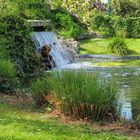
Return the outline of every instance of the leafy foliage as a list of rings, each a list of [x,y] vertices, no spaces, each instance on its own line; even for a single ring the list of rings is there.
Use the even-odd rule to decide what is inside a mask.
[[[115,30],[113,28],[113,23],[114,25],[112,18],[110,16],[106,16],[102,15],[99,14],[99,15],[94,16],[92,24],[93,31],[95,29],[96,30],[100,32],[101,32],[102,35],[107,36],[113,36],[115,34]]]
[[[0,41],[0,59],[7,59],[5,60],[9,59],[9,52],[6,47],[5,47],[7,43],[7,39],[6,38],[2,38],[1,36]]]
[[[0,59],[0,77],[3,78],[11,79],[15,77],[16,77],[16,73],[13,63],[12,63],[9,61]]]
[[[94,30],[99,32],[104,36],[106,37],[111,36],[115,36],[130,37],[136,38],[139,37],[140,33],[140,18],[138,17],[132,17],[124,18],[117,16],[106,16],[102,15],[98,14],[100,15],[96,15],[93,17],[92,24],[92,30]]]
[[[80,21],[84,23],[89,24],[90,18],[92,15],[92,13],[90,9],[93,2],[94,1],[86,0],[87,1],[83,0],[68,0],[62,1],[58,0],[60,1],[56,0],[52,0],[51,3],[52,7],[57,8],[58,6],[63,8],[65,9],[72,14],[76,16],[80,19]]]
[[[0,60],[0,91],[3,92],[8,92],[12,93],[14,91],[15,85],[14,86],[15,82],[16,81],[14,81],[16,77],[16,70],[15,72],[14,64],[7,60],[1,59]]]
[[[81,34],[84,30],[84,28],[82,28],[79,21],[75,21],[74,17],[73,17],[65,10],[61,8],[57,8],[59,9],[56,9],[53,11],[52,22],[54,28],[57,29],[62,36],[68,37],[72,37],[77,38],[79,34]]]
[[[2,0],[1,3],[0,12],[2,13],[2,17],[6,16],[5,15],[9,16],[10,15],[15,15],[20,16],[25,19],[45,19],[49,17],[50,15],[50,6],[48,5],[48,1],[44,0],[46,1],[36,0],[27,0],[29,1],[21,0],[13,0],[15,1],[7,0]]]
[[[50,89],[48,79],[44,78],[42,79],[38,79],[31,83],[30,88],[30,90],[32,94],[32,96],[34,100],[36,106],[39,107],[44,105],[46,101],[45,98],[45,96],[49,94]]]
[[[132,38],[136,37],[140,37],[140,17],[136,17],[138,18],[127,18],[126,21],[126,27],[127,37],[134,37]]]
[[[132,1],[133,0],[111,0],[112,9],[113,13],[113,15],[118,15],[123,17],[134,16],[138,16],[138,14],[137,10],[139,10],[139,8],[140,8],[138,4],[140,2],[136,2],[136,0]]]
[[[26,21],[22,18],[18,16],[10,15],[12,16],[7,16],[2,18],[3,25],[4,31],[2,31],[3,35],[1,36],[4,38],[6,38],[6,42],[3,42],[3,47],[5,47],[8,51],[11,59],[15,62],[16,62],[17,74],[24,79],[24,78],[27,80],[34,77],[34,76],[39,74],[41,69],[40,62],[40,60],[35,51],[35,49],[34,45],[31,40],[31,34],[30,34],[32,30],[30,28],[26,23]],[[28,76],[29,79],[27,79]]]

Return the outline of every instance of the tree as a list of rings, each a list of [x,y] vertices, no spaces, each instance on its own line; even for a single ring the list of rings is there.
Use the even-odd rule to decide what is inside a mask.
[[[135,1],[129,0],[111,0],[112,13],[115,15],[124,16],[122,17],[131,16],[135,16],[138,9],[137,1],[139,0],[133,0]]]
[[[50,3],[54,9],[55,8],[58,6],[60,6],[65,9],[72,14],[78,17],[80,20],[81,21],[85,23],[89,23],[90,19],[90,18],[93,14],[91,10],[90,9],[91,6],[94,0],[93,1],[89,0],[64,0],[66,1],[58,0],[54,0]]]

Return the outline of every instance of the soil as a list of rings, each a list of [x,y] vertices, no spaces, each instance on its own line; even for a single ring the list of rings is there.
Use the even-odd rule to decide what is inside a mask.
[[[32,105],[33,101],[33,99],[29,96],[25,96],[19,95],[21,96],[16,95],[18,96],[14,95],[9,95],[1,93],[0,94],[0,102],[4,102],[9,104],[12,105],[23,107],[24,105],[26,107]]]
[[[56,99],[54,97],[50,96],[46,97],[47,101],[48,99],[50,103],[53,104],[53,111],[46,115],[46,118],[57,118],[64,124],[83,125],[90,126],[91,129],[90,130],[92,134],[92,130],[96,130],[104,132],[115,132],[115,133],[127,135],[132,136],[136,136],[140,137],[140,130],[135,128],[132,124],[128,124],[128,123],[124,125],[124,123],[118,122],[112,122],[102,123],[92,122],[88,120],[85,118],[84,120],[80,119],[75,119],[69,116],[64,115],[61,111],[60,113],[60,109],[55,106],[57,106],[59,105],[55,103]],[[20,96],[11,95],[7,95],[0,93],[0,102],[4,102],[9,104],[12,105],[23,107],[31,106],[33,102],[33,99],[29,96]]]

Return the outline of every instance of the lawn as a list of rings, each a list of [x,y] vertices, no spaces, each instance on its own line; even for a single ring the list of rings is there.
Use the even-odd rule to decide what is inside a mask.
[[[43,113],[39,113],[21,109],[14,106],[9,105],[1,103],[0,104],[0,140],[129,140],[137,140],[140,138],[125,136],[121,135],[110,132],[102,132],[96,129],[91,128],[90,126],[84,125],[68,124],[60,122],[59,119],[57,119],[49,118],[47,114]]]
[[[97,62],[93,62],[94,65],[99,66],[111,66],[115,67],[116,65],[116,67],[119,66],[128,66],[135,67],[140,66],[140,60],[130,60],[128,61],[105,61]]]
[[[100,39],[96,38],[97,39],[89,39],[81,41],[81,45],[80,52],[82,54],[110,54],[107,45],[108,47],[108,45],[111,40],[111,38],[104,39]],[[126,39],[126,41],[128,48],[132,53],[129,55],[140,55],[140,39]]]

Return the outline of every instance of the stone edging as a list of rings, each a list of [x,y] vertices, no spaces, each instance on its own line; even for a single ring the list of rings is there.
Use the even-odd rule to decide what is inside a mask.
[[[134,59],[140,59],[140,56],[117,56],[113,55],[99,54],[94,54],[96,55],[92,54],[85,54],[81,55],[78,55],[79,58],[92,58],[105,59],[121,59],[134,60],[132,59],[136,60]]]

